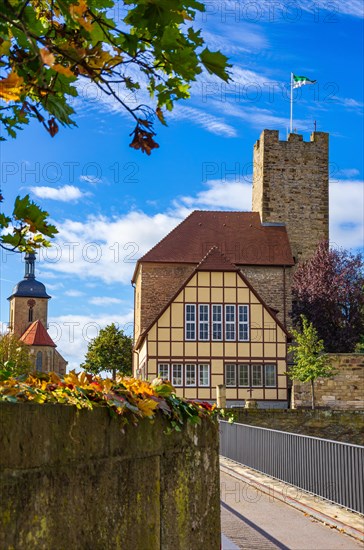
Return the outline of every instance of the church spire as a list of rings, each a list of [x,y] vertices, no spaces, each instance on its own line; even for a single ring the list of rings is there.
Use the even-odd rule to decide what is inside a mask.
[[[35,277],[35,261],[36,257],[34,253],[27,253],[25,256],[25,271],[24,278],[27,279],[34,279]]]

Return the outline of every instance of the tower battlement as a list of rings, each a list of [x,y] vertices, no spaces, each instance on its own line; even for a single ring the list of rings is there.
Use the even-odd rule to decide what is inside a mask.
[[[297,260],[304,260],[313,254],[319,242],[328,238],[328,199],[329,167],[329,134],[324,132],[313,132],[310,137],[310,141],[304,141],[301,134],[289,134],[288,139],[284,141],[279,139],[279,132],[275,130],[264,130],[254,146],[253,170],[253,194],[252,207],[253,211],[259,212],[263,223],[285,223],[287,228],[293,254]]]

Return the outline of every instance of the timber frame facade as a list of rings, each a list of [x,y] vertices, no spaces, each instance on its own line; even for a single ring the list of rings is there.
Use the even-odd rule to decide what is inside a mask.
[[[152,379],[158,376],[169,379],[176,388],[177,395],[192,399],[216,401],[216,385],[225,384],[228,403],[241,402],[251,398],[265,402],[287,402],[287,332],[272,310],[267,306],[237,267],[233,264],[214,246],[160,313],[140,337],[135,347],[134,360],[134,374],[143,378]]]

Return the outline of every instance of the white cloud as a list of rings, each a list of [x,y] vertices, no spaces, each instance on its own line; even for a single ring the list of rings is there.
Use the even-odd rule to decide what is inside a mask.
[[[79,188],[72,185],[67,185],[58,188],[54,188],[46,186],[36,186],[30,188],[33,194],[42,199],[56,200],[64,202],[76,202],[80,199],[86,195],[86,193],[83,193]]]
[[[330,241],[341,247],[348,248],[363,248],[364,244],[364,182],[359,180],[341,180],[330,182]]]
[[[69,275],[79,277],[88,285],[98,280],[108,284],[115,283],[129,285],[137,260],[166,235],[194,209],[233,210],[251,210],[251,186],[248,181],[215,180],[207,182],[202,190],[195,195],[177,197],[166,211],[151,215],[138,211],[132,211],[118,217],[90,216],[83,222],[68,220],[57,224],[59,231],[55,252],[57,260],[46,263],[46,259],[50,257],[50,253],[44,258],[48,271],[62,273],[62,277]],[[355,180],[331,181],[330,188],[330,237],[333,242],[346,248],[362,247],[363,231],[363,182]],[[94,297],[93,305],[103,305],[108,298]],[[116,298],[111,297],[109,303],[119,303]]]
[[[59,351],[69,363],[67,369],[68,371],[73,369],[80,370],[80,365],[83,361],[90,341],[97,336],[101,328],[113,323],[124,331],[127,335],[131,336],[133,331],[133,312],[130,308],[117,315],[108,313],[102,316],[71,315],[64,315],[56,317],[50,317],[49,322],[49,333],[56,344]]]
[[[85,293],[81,291],[72,289],[71,289],[64,292],[65,295],[71,297],[81,297],[85,295]]]
[[[123,301],[120,299],[112,297],[94,297],[90,299],[89,303],[94,305],[101,306],[108,306],[114,304],[121,304]]]
[[[364,17],[364,9],[362,0],[347,0],[340,2],[328,2],[325,0],[319,0],[314,3],[311,2],[311,0],[301,0],[298,5],[303,9],[307,11],[319,10],[322,11],[330,12],[329,19],[326,19],[327,22],[337,22],[340,14],[352,16],[362,18]]]
[[[81,175],[79,179],[81,180],[79,181],[84,181],[90,184],[95,185],[102,182],[103,181],[99,178],[95,176],[85,175]]]
[[[358,169],[354,168],[350,168],[348,169],[342,169],[338,171],[336,175],[341,177],[344,178],[354,178],[360,174],[360,172]]]
[[[175,201],[176,208],[181,203],[189,208],[223,209],[242,210],[250,210],[252,193],[251,184],[247,182],[242,182],[218,180],[211,180],[206,185],[207,189],[201,191],[195,196],[185,196],[181,197]]]

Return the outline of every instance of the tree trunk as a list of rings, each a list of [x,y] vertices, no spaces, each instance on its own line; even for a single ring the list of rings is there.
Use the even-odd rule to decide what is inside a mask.
[[[312,410],[316,409],[315,408],[315,400],[314,385],[314,381],[312,378],[311,383],[311,389],[312,405]]]
[[[116,379],[116,368],[113,368],[112,371],[112,378],[114,382]]]

